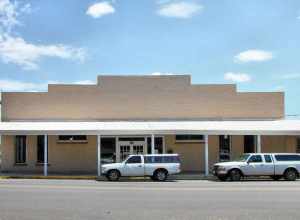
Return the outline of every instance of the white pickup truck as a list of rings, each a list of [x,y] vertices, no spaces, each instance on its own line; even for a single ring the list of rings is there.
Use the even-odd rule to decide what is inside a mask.
[[[251,176],[270,176],[272,179],[277,180],[281,179],[282,177],[287,180],[292,181],[296,180],[299,176],[300,170],[300,154],[290,153],[254,153],[252,154],[245,154],[235,161],[227,162],[216,163],[213,168],[213,174],[218,177],[222,181],[226,181],[228,177],[232,181],[239,181],[242,177]]]
[[[165,181],[170,174],[176,174],[180,172],[180,162],[178,154],[149,154],[147,155],[130,155],[127,159],[120,163],[105,164],[101,168],[101,173],[106,176],[108,180],[113,181],[117,181],[122,176],[148,176],[152,179],[158,181]]]

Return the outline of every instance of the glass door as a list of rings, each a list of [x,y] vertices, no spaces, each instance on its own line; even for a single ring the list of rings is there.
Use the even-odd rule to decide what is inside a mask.
[[[147,154],[147,146],[145,140],[145,138],[139,138],[141,137],[135,138],[127,138],[121,137],[123,138],[119,138],[118,143],[117,151],[116,154],[117,158],[117,162],[121,162],[127,158],[130,154]]]

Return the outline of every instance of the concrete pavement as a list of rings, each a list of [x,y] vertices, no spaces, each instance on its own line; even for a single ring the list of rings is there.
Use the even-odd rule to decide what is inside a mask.
[[[230,182],[198,181],[173,181],[161,183],[148,181],[99,182],[90,180],[15,180],[0,180],[0,220],[13,219],[57,219],[116,219],[120,220],[143,219],[181,219],[254,219],[300,219],[300,181],[292,182],[281,181],[277,182],[269,181],[246,181],[234,183]]]

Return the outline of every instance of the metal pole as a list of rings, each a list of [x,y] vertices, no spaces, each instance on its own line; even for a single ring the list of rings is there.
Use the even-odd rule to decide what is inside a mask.
[[[257,146],[256,145],[257,150],[256,148],[257,153],[261,153],[261,135],[257,135],[257,144],[256,142]]]
[[[151,136],[151,153],[154,154],[155,152],[155,137],[153,133]]]
[[[209,152],[208,147],[208,135],[206,135],[204,136],[205,140],[205,175],[207,176],[209,173],[209,154],[208,150]]]
[[[44,176],[47,176],[48,174],[48,136],[46,135],[44,135]]]

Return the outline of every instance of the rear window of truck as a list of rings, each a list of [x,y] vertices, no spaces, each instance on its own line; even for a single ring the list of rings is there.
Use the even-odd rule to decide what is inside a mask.
[[[180,163],[179,157],[177,156],[145,156],[144,159],[145,159],[145,163]]]
[[[300,155],[294,155],[290,154],[292,155],[275,155],[276,160],[279,161],[300,161]]]

